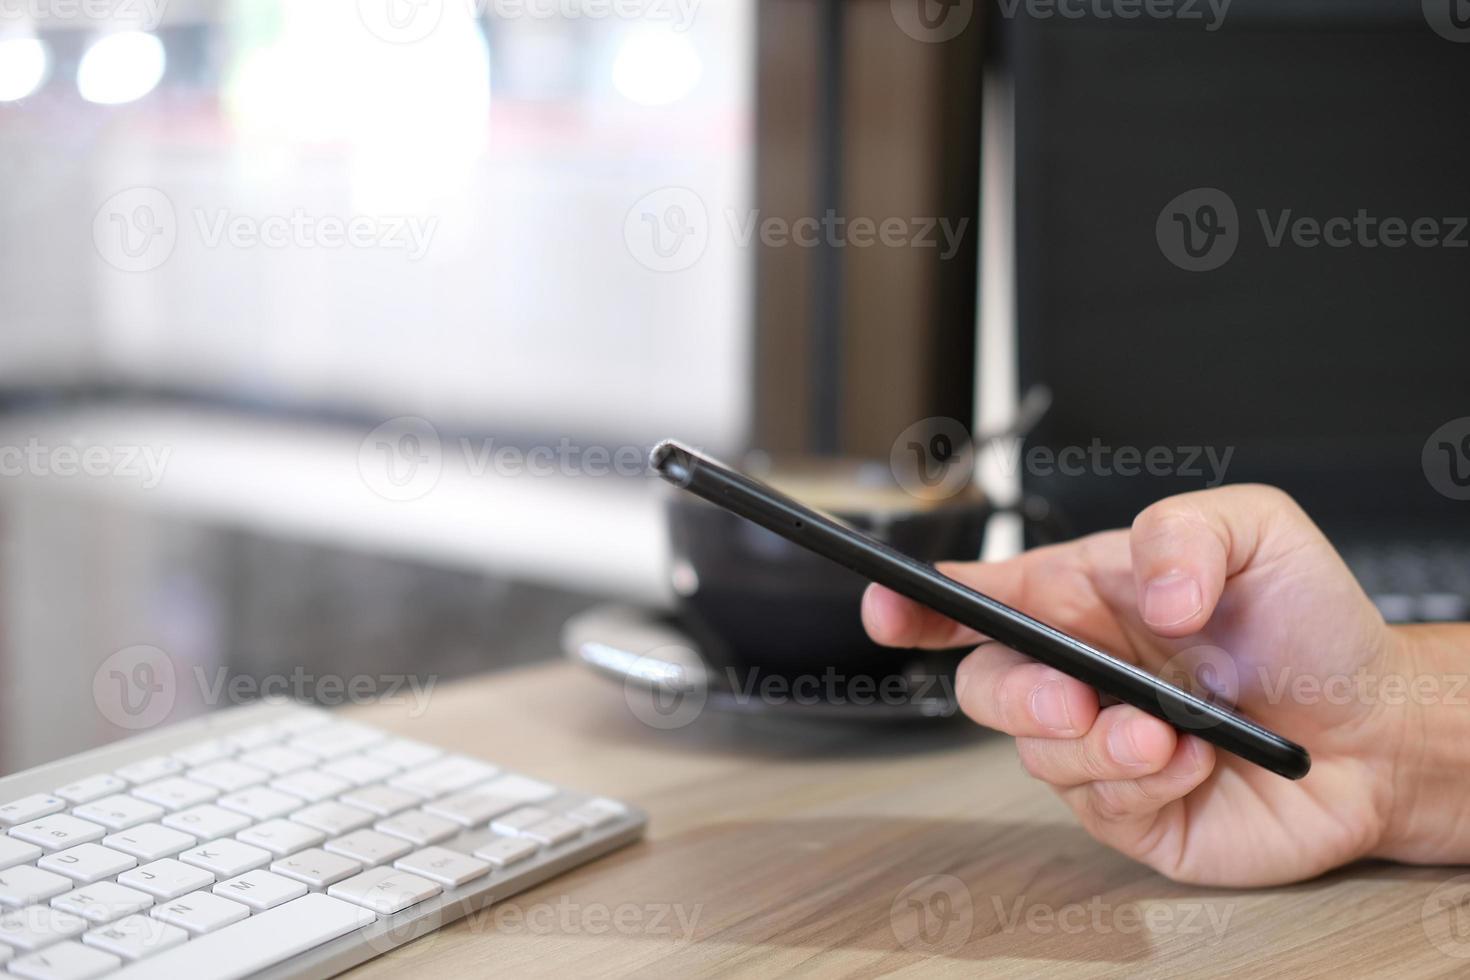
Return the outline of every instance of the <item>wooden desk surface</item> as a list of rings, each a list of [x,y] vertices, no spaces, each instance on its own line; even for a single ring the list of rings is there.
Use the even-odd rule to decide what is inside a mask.
[[[1176,885],[1090,841],[1050,793],[1023,776],[1008,740],[961,722],[935,730],[818,728],[707,713],[686,728],[661,732],[637,721],[616,685],[559,662],[436,687],[421,718],[407,705],[354,709],[362,720],[575,787],[635,801],[651,813],[647,839],[368,962],[354,976],[774,976],[1130,976],[1229,975],[1430,977],[1470,974],[1470,878],[1457,869],[1362,865],[1303,885],[1263,891],[1231,891]]]

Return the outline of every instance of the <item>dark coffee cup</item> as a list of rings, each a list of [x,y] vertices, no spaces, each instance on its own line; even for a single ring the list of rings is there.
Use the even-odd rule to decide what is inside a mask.
[[[867,638],[860,619],[860,602],[867,582],[854,572],[692,495],[671,490],[665,504],[671,539],[671,579],[679,617],[717,678],[740,686],[773,674],[787,680],[818,676],[873,679],[953,673],[958,651],[900,651],[879,647]],[[973,487],[941,500],[919,499],[900,488],[885,464],[837,460],[767,462],[759,455],[741,467],[748,474],[921,561],[977,558],[991,507]]]

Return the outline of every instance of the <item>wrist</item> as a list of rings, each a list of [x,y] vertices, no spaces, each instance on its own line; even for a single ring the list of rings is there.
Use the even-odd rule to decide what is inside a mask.
[[[1391,627],[1389,642],[1391,669],[1405,676],[1412,695],[1398,705],[1382,709],[1374,734],[1382,764],[1383,834],[1372,856],[1413,863],[1460,863],[1470,861],[1470,783],[1465,774],[1470,748],[1470,624]]]

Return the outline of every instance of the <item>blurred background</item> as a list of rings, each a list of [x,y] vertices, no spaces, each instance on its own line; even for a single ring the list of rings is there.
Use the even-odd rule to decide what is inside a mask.
[[[1050,394],[1030,439],[986,442],[964,465],[997,507],[986,553],[1125,523],[1151,499],[1218,483],[1263,480],[1288,487],[1325,525],[1391,619],[1462,619],[1470,593],[1470,405],[1467,401],[1470,141],[1458,96],[1470,81],[1470,22],[1456,0],[1159,0],[599,0],[13,0],[0,6],[0,725],[0,773],[125,735],[128,726],[94,711],[93,681],[119,650],[159,647],[184,675],[175,719],[208,707],[197,678],[415,673],[445,679],[559,656],[557,633],[569,614],[608,597],[655,607],[670,603],[666,528],[643,454],[668,435],[733,457],[749,450],[889,462],[916,437],[939,456],[935,435],[1003,433],[1029,390]]]

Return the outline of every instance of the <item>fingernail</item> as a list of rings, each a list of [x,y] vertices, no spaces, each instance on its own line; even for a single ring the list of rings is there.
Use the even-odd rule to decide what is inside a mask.
[[[1185,622],[1199,613],[1203,604],[1201,587],[1192,577],[1176,572],[1151,580],[1146,586],[1143,604],[1143,618],[1148,625],[1156,627],[1169,627]]]
[[[1060,682],[1052,681],[1043,684],[1034,690],[1030,699],[1033,715],[1044,726],[1059,732],[1070,732],[1074,730],[1065,692]]]
[[[1142,757],[1132,737],[1132,726],[1125,723],[1115,725],[1109,733],[1107,741],[1110,753],[1117,762],[1126,765],[1137,765],[1142,761]]]

